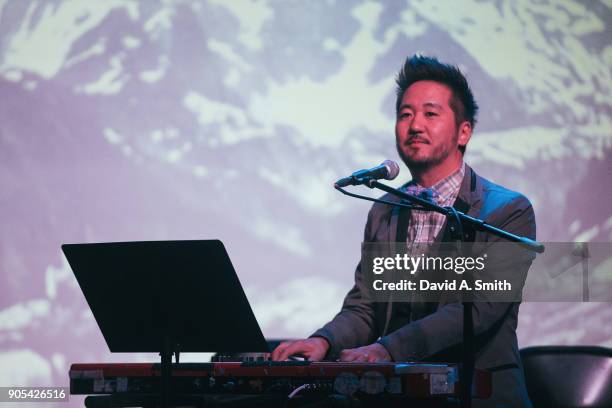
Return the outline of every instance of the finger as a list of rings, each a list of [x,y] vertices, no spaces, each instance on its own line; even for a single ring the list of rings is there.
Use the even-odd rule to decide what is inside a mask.
[[[352,361],[355,362],[367,362],[369,357],[369,355],[368,354],[360,353],[356,356],[358,357]]]
[[[293,342],[289,342],[277,353],[275,361],[281,361],[286,360],[289,354],[287,352],[288,349],[292,346]]]
[[[276,360],[277,358],[285,347],[284,343],[280,343],[272,352],[271,354],[272,360]]]
[[[282,351],[278,358],[279,361],[283,361],[288,360],[288,357],[294,354],[301,353],[305,352],[306,350],[305,346],[302,341],[297,341],[292,343]]]
[[[362,355],[364,359],[363,361],[366,362],[372,362],[376,361],[377,357],[377,353],[373,351],[369,348],[364,348],[362,352]]]
[[[352,350],[343,350],[340,355],[340,361],[347,362],[351,362],[358,361],[359,353],[356,352]]]
[[[308,351],[303,354],[311,361],[320,361],[325,357],[326,353],[326,351],[314,347]]]
[[[375,363],[376,362],[386,362],[390,361],[389,357],[387,355],[383,354],[376,353],[375,357],[376,357]]]
[[[272,355],[272,360],[277,361],[279,360],[279,357],[285,349],[289,346],[290,342],[282,342],[273,350]]]
[[[357,348],[354,352],[356,356],[354,360],[353,358],[353,362],[368,362],[373,353],[369,352],[368,348],[366,347],[360,347],[362,348]]]

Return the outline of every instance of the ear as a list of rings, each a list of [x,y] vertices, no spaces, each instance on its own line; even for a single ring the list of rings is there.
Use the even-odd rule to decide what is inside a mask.
[[[472,128],[471,124],[467,121],[465,121],[460,124],[458,132],[459,132],[457,142],[459,147],[460,146],[465,147],[468,143],[471,137],[472,133]]]

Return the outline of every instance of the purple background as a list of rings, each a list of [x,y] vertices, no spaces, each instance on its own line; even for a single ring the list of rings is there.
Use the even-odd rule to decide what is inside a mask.
[[[350,285],[369,204],[341,196],[331,188],[332,181],[356,169],[373,166],[387,158],[398,160],[394,145],[394,76],[406,56],[419,51],[456,64],[467,74],[482,112],[465,160],[483,176],[527,195],[535,206],[540,241],[611,241],[612,233],[611,189],[612,111],[612,13],[610,2],[445,2],[308,1],[112,2],[0,1],[0,345],[0,385],[66,385],[69,365],[74,362],[153,360],[155,355],[111,355],[59,248],[62,243],[112,241],[220,238],[224,241],[265,334],[269,337],[305,336],[335,315]],[[612,346],[612,313],[608,303],[525,303],[521,309],[519,336],[521,347],[537,344],[591,344]],[[410,177],[404,167],[395,186]],[[205,359],[203,354],[184,358]]]

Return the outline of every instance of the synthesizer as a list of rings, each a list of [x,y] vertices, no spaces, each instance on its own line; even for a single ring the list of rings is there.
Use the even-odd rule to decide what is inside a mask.
[[[458,366],[454,364],[404,363],[356,363],[293,361],[283,362],[261,361],[239,362],[183,363],[172,365],[172,393],[177,394],[283,394],[290,396],[299,393],[309,393],[340,394],[348,396],[369,395],[399,395],[416,398],[435,398],[458,397],[460,390]],[[151,363],[73,364],[70,369],[70,392],[74,395],[119,394],[154,394],[159,392],[161,369],[159,364]],[[488,398],[491,394],[491,374],[484,370],[476,370],[473,383],[473,398]]]

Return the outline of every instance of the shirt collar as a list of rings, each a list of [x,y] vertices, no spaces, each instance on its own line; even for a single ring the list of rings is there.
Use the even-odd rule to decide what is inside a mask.
[[[438,197],[437,201],[446,205],[450,205],[449,202],[454,200],[457,196],[462,182],[465,175],[465,163],[462,161],[458,169],[446,177],[442,179],[430,187],[430,189],[434,190]],[[415,185],[420,189],[425,189],[413,180],[406,186]]]

